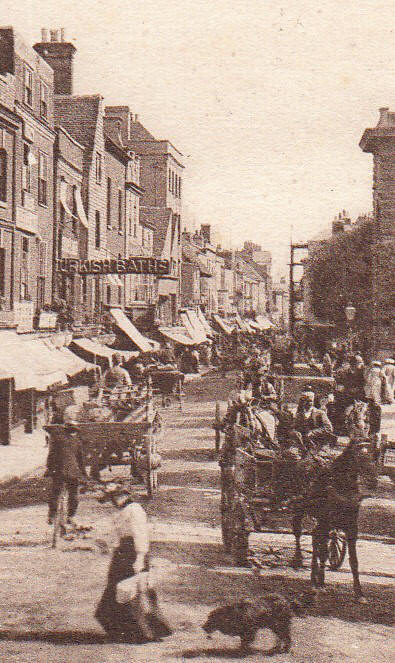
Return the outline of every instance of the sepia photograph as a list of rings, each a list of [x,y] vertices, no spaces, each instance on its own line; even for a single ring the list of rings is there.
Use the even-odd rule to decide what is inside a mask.
[[[245,0],[240,4],[229,0],[1,0],[0,15],[0,661],[6,663],[158,663],[162,662],[389,663],[395,659],[395,4],[390,0]]]

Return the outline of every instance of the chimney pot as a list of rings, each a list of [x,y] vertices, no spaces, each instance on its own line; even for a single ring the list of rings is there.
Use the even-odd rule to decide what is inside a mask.
[[[135,122],[138,122],[139,120],[139,115],[137,114],[135,114],[134,119]]]
[[[43,42],[47,42],[48,40],[48,33],[47,29],[43,28],[41,30],[41,41]]]
[[[58,30],[55,30],[51,29],[50,32],[50,41],[53,42],[57,42],[58,40]]]
[[[389,113],[389,107],[381,107],[379,110],[380,115],[379,119],[378,126],[388,126],[389,124],[388,111]]]
[[[61,28],[60,33],[60,41],[63,42],[65,41],[65,29],[63,28]]]

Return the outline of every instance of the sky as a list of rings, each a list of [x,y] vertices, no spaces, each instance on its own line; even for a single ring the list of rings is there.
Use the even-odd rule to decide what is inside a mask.
[[[1,0],[0,24],[14,26],[28,44],[40,40],[40,28],[65,28],[67,40],[72,41],[78,49],[75,59],[74,93],[79,94],[102,93],[107,104],[128,105],[156,138],[170,140],[185,156],[184,196],[184,225],[199,227],[201,223],[211,223],[224,246],[240,247],[245,240],[252,240],[273,253],[275,275],[286,272],[290,241],[305,241],[325,229],[340,210],[346,209],[353,218],[372,209],[372,157],[357,146],[365,128],[377,125],[379,107],[388,106],[395,111],[395,13],[393,0],[330,0],[326,3],[313,0],[244,0],[238,3],[233,0],[37,0]]]

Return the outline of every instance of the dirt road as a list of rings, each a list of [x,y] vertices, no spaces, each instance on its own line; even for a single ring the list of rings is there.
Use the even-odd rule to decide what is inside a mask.
[[[46,526],[45,481],[40,478],[22,482],[2,498],[2,527],[0,535],[0,556],[2,571],[0,615],[0,660],[22,663],[122,663],[134,661],[231,661],[240,656],[234,639],[217,634],[209,642],[200,627],[212,607],[244,597],[257,599],[267,591],[278,591],[292,597],[309,586],[307,568],[297,573],[286,566],[292,547],[292,537],[278,534],[252,535],[249,543],[269,564],[257,578],[247,569],[234,568],[223,551],[220,534],[220,499],[218,466],[214,454],[214,436],[211,428],[216,398],[225,396],[229,385],[224,379],[213,376],[187,385],[187,399],[182,413],[175,407],[164,411],[166,426],[162,444],[163,462],[160,494],[148,504],[140,487],[136,487],[136,496],[143,500],[151,519],[153,559],[163,606],[174,627],[174,634],[161,643],[137,646],[107,643],[92,614],[104,585],[113,537],[113,506],[99,505],[90,493],[82,499],[79,518],[94,527],[85,537],[62,542],[57,550],[49,549],[51,530]],[[393,539],[388,538],[395,519],[391,488],[385,487],[380,500],[370,500],[362,514],[365,532],[386,535],[379,540],[361,540],[359,546],[361,580],[369,603],[364,607],[352,602],[350,571],[347,563],[337,572],[327,574],[327,586],[306,618],[294,618],[292,650],[289,654],[270,658],[275,662],[365,662],[391,660],[394,644],[391,640],[391,626],[394,610]],[[273,643],[270,632],[262,631],[255,642],[255,650],[245,661],[259,661]],[[310,541],[306,536],[302,542],[308,563]]]

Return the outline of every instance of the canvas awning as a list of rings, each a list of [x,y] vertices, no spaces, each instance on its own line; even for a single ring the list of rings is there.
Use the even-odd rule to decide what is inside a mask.
[[[122,332],[126,334],[131,341],[143,352],[152,352],[152,347],[147,338],[143,336],[121,309],[114,308],[110,309],[110,313],[119,328]]]
[[[193,340],[194,344],[199,344],[205,342],[207,339],[206,334],[192,324],[191,320],[187,312],[181,313],[180,318],[183,325]]]
[[[67,384],[67,375],[61,354],[58,349],[49,350],[41,339],[23,338],[12,332],[6,335],[1,334],[0,341],[0,362],[3,370],[14,377],[16,390],[35,389],[39,391],[45,391],[50,387],[56,384]]]
[[[198,306],[197,311],[197,316],[205,331],[207,335],[212,336],[214,335],[214,332],[204,315],[200,308]]]
[[[194,328],[199,331],[199,333],[203,335],[205,339],[206,342],[207,340],[207,335],[206,330],[195,310],[189,310],[189,308],[186,312],[189,319]]]
[[[73,216],[73,214],[69,207],[67,199],[67,194],[68,184],[65,180],[61,180],[60,185],[60,201],[64,210],[68,216]]]
[[[232,331],[233,327],[229,325],[217,314],[213,314],[213,318],[219,327],[225,334],[230,335]]]
[[[159,327],[158,330],[166,337],[176,343],[183,345],[194,345],[194,341],[189,335],[185,327]]]
[[[138,356],[140,352],[134,352],[114,349],[100,343],[87,338],[79,338],[73,340],[69,347],[70,350],[86,361],[92,362],[94,365],[98,364],[103,368],[107,368],[112,365],[112,359],[114,354],[120,354],[125,362],[132,357]]]
[[[273,328],[275,326],[267,317],[262,315],[258,315],[257,317],[256,315],[256,321],[260,327],[262,331]]]
[[[78,216],[82,224],[87,228],[88,228],[88,222],[83,204],[81,196],[81,191],[79,187],[76,187],[75,192],[75,199],[77,211]]]

